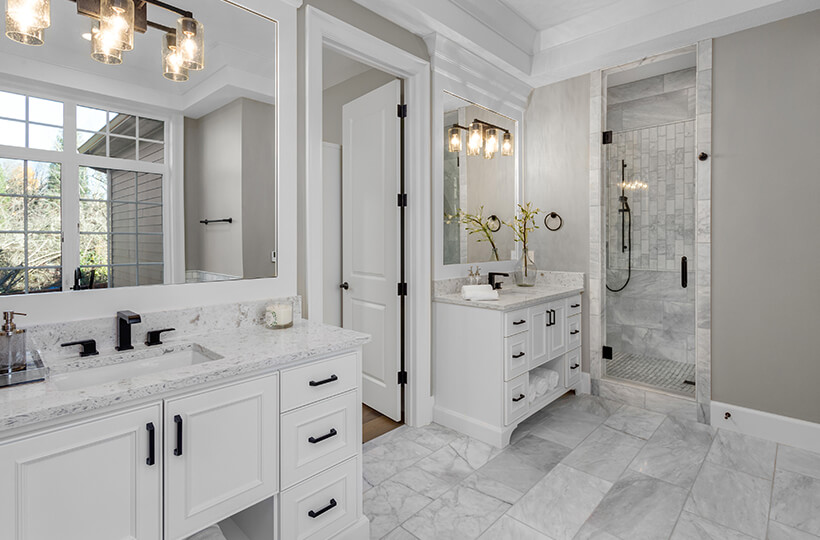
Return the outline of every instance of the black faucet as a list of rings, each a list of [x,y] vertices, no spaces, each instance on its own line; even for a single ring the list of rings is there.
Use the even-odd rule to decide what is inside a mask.
[[[131,325],[141,322],[141,316],[131,311],[126,310],[117,312],[117,341],[116,350],[121,351],[133,349],[133,346],[131,342]]]
[[[500,290],[502,287],[500,282],[496,282],[496,276],[510,277],[508,273],[494,272],[489,272],[488,277],[489,283],[493,290]]]

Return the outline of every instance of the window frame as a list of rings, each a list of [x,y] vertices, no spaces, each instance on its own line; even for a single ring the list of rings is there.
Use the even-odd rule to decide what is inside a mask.
[[[80,266],[80,236],[79,232],[80,214],[79,173],[81,166],[101,169],[124,170],[139,173],[157,174],[162,176],[163,265],[163,284],[184,282],[184,206],[183,202],[184,124],[183,114],[169,109],[120,99],[75,89],[70,89],[43,84],[34,91],[25,83],[9,80],[0,84],[0,90],[32,97],[63,102],[63,133],[64,147],[62,151],[37,149],[5,145],[0,145],[0,158],[59,163],[61,171],[62,291],[72,291],[74,270]],[[164,121],[164,158],[161,164],[129,159],[80,154],[77,149],[77,106],[99,109]]]

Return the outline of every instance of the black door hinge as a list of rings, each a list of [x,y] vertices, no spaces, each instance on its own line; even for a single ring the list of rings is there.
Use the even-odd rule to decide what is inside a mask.
[[[407,296],[407,283],[398,283],[397,292],[399,297],[400,296]]]
[[[397,197],[397,203],[398,207],[407,207],[408,203],[408,198],[406,193],[399,193]]]
[[[405,371],[399,371],[398,374],[398,384],[402,385],[406,385],[407,383],[407,372]]]
[[[613,133],[610,129],[610,131],[607,131],[603,132],[602,137],[602,144],[606,145],[611,144],[612,144],[613,140]]]
[[[611,346],[603,346],[602,351],[602,355],[603,359],[613,359],[613,350]]]
[[[400,118],[406,118],[407,116],[407,105],[405,104],[399,104],[397,107],[397,116]]]

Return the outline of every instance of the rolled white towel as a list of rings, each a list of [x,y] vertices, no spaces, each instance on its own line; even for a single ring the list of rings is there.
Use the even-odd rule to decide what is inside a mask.
[[[187,540],[227,540],[218,524],[215,524],[189,537]]]
[[[531,377],[530,386],[534,394],[539,397],[545,394],[548,390],[548,381],[545,377],[538,375],[534,376],[536,377]]]
[[[559,375],[556,371],[552,370],[547,370],[548,373],[545,374],[548,381],[549,390],[553,390],[558,386],[559,380]]]
[[[473,301],[477,300],[481,301],[488,300],[497,300],[499,296],[497,291],[493,289],[488,283],[484,285],[466,285],[462,286],[461,293],[463,299]]]

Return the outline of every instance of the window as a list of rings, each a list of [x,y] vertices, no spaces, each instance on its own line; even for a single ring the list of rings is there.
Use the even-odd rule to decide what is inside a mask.
[[[68,99],[62,101],[0,91],[0,295],[55,291],[71,288],[104,288],[164,283],[166,242],[163,233],[163,186],[166,170],[165,120],[81,104]],[[76,128],[73,120],[66,122],[66,111],[76,113]]]

